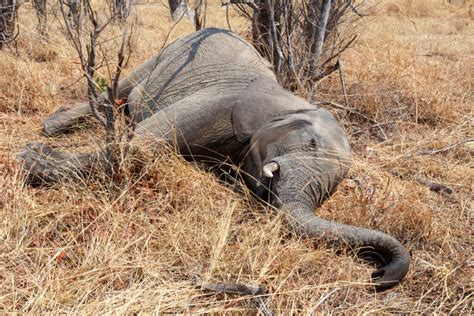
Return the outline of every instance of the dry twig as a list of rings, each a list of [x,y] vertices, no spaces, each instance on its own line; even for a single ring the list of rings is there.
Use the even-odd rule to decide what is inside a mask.
[[[465,143],[474,142],[474,138],[468,138],[470,139],[465,139],[458,142],[449,146],[441,148],[442,149],[433,150],[429,150],[421,151],[420,154],[425,155],[432,155],[449,151],[450,150],[454,149],[459,146]]]
[[[317,98],[320,100],[316,103],[327,105],[329,105],[336,108],[344,110],[350,113],[358,116],[374,124],[374,127],[376,127],[379,129],[383,136],[384,140],[387,140],[388,138],[385,132],[381,126],[383,124],[379,122],[365,114],[355,109],[355,108],[344,106],[335,102],[327,100],[321,98]]]
[[[225,294],[231,294],[243,296],[247,295],[252,297],[251,300],[252,305],[259,310],[262,314],[266,316],[271,316],[275,313],[269,309],[268,304],[268,297],[267,292],[262,286],[255,287],[239,283],[225,284],[227,283],[213,283],[203,284],[203,283],[199,276],[195,276],[195,286],[200,289],[206,291],[215,292]]]
[[[455,191],[450,187],[442,183],[432,181],[423,177],[418,175],[413,175],[415,176],[409,176],[410,180],[411,180],[428,187],[431,191],[442,193],[451,194]],[[396,171],[392,171],[391,174],[401,179],[405,179],[406,177],[398,172]]]
[[[343,70],[342,62],[339,59],[336,64],[338,66],[339,74],[341,85],[343,92],[345,104],[345,105],[348,109],[350,107],[348,99],[347,94],[346,86],[344,77]]]
[[[420,176],[414,175],[413,180],[419,183],[428,187],[431,191],[438,192],[443,192],[447,194],[451,194],[455,191],[452,188],[444,184],[427,179]]]

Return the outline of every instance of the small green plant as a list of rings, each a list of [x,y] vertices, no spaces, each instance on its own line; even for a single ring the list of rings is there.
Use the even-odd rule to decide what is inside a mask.
[[[96,76],[94,80],[96,84],[96,87],[102,92],[107,91],[108,87],[109,89],[109,84],[108,80],[103,77],[99,75],[97,76]]]

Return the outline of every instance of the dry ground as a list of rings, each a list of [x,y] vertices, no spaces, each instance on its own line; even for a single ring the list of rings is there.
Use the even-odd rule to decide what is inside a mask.
[[[323,217],[351,224],[379,229],[397,237],[406,245],[413,257],[412,269],[401,285],[383,293],[374,293],[367,284],[371,268],[347,251],[340,253],[330,247],[300,239],[287,231],[276,214],[220,183],[214,178],[171,153],[149,158],[149,165],[111,198],[108,188],[100,181],[76,185],[62,184],[50,189],[25,188],[14,157],[25,143],[36,140],[78,151],[99,139],[93,127],[53,139],[39,137],[41,119],[60,105],[84,99],[85,87],[73,52],[54,20],[49,43],[43,43],[35,34],[35,16],[26,4],[21,11],[20,32],[17,55],[5,49],[0,54],[0,206],[1,210],[0,243],[0,311],[27,313],[58,312],[74,313],[133,312],[181,312],[192,313],[254,310],[248,298],[204,293],[194,288],[193,279],[197,273],[208,282],[238,282],[264,285],[271,294],[270,308],[281,313],[437,313],[470,314],[473,308],[472,129],[474,55],[473,2],[455,5],[433,0],[400,1],[383,1],[365,12],[369,14],[358,26],[359,40],[343,57],[350,104],[373,121],[332,108],[349,132],[354,152],[354,164],[348,179],[341,184],[338,191],[318,212]],[[137,39],[129,70],[162,47],[171,23],[162,5],[142,6]],[[343,102],[338,76],[333,75],[319,84],[321,96],[338,102]],[[212,5],[208,26],[226,26],[224,11]],[[420,179],[435,181],[451,187],[453,194],[431,191]],[[191,31],[193,27],[184,20],[171,32],[170,41]],[[233,29],[246,35],[246,24],[230,13]]]

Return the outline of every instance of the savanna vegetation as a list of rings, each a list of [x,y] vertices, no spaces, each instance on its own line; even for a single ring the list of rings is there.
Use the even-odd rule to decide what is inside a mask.
[[[19,149],[27,143],[37,141],[79,153],[104,142],[104,130],[92,122],[80,130],[53,138],[45,138],[40,135],[42,119],[59,107],[85,100],[88,88],[75,52],[61,27],[58,9],[51,5],[46,39],[38,33],[36,14],[32,5],[24,3],[18,13],[19,37],[0,51],[0,238],[0,311],[26,313],[106,313],[163,312],[172,313],[243,312],[256,313],[255,305],[249,296],[238,296],[202,291],[195,286],[195,275],[209,283],[239,283],[264,287],[269,293],[268,307],[279,314],[299,313],[471,314],[473,307],[473,219],[472,206],[474,141],[473,137],[474,9],[472,1],[416,0],[367,1],[358,11],[364,16],[350,26],[357,38],[341,57],[347,100],[342,91],[339,73],[335,72],[316,83],[314,102],[332,111],[344,125],[349,135],[353,152],[353,164],[349,175],[336,192],[317,212],[321,217],[353,225],[378,229],[396,237],[408,248],[412,256],[411,271],[400,285],[384,292],[374,292],[368,283],[372,267],[355,256],[356,250],[342,249],[298,237],[289,230],[275,210],[257,202],[242,188],[235,189],[181,158],[171,149],[156,155],[145,155],[139,172],[124,163],[116,186],[111,189],[110,182],[99,176],[77,183],[61,183],[49,188],[25,186],[21,166],[16,159]],[[175,25],[162,1],[137,5],[130,18],[136,18],[125,74],[172,41],[194,30],[196,26],[184,18]],[[252,35],[249,21],[230,8],[227,15],[220,2],[209,1],[205,25],[228,28],[250,40]],[[106,29],[99,55],[114,60],[122,36]],[[96,78],[110,78],[109,69],[105,65],[97,69]],[[304,97],[308,97],[306,89],[294,89]]]

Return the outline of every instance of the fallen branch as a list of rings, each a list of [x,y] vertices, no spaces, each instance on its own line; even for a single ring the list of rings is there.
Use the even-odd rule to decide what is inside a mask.
[[[447,194],[451,194],[455,191],[453,189],[446,185],[441,183],[435,182],[431,180],[419,176],[415,176],[414,175],[413,180],[419,183],[428,187],[431,191],[438,192],[443,192]]]
[[[365,114],[351,107],[342,105],[325,99],[319,98],[318,97],[319,101],[315,101],[320,104],[329,105],[335,108],[341,109],[358,116],[374,124],[374,127],[378,127],[381,132],[383,136],[384,140],[387,140],[388,138],[385,132],[381,127],[382,123],[379,122]]]
[[[432,155],[444,152],[446,152],[455,148],[465,143],[474,142],[474,138],[470,138],[468,139],[462,140],[452,145],[435,150],[430,151],[430,150],[421,151],[420,154],[425,155]]]
[[[418,175],[408,177],[411,178],[409,179],[423,185],[427,186],[430,190],[435,192],[440,193],[452,194],[454,191],[452,188],[442,183],[436,182],[433,181],[425,178]],[[396,171],[392,171],[391,174],[401,179],[406,179],[406,177]]]
[[[199,276],[195,276],[195,286],[200,289],[204,291],[215,292],[223,294],[232,294],[236,295],[243,296],[247,295],[252,297],[251,300],[252,305],[260,311],[262,315],[269,316],[273,316],[274,312],[268,308],[268,298],[267,291],[262,286],[255,287],[243,284],[237,283],[225,284],[227,283],[212,283],[204,284]]]

